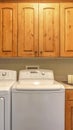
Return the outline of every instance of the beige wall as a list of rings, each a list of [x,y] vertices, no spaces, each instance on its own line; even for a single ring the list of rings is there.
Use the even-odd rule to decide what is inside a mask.
[[[1,59],[0,60],[0,69],[9,69],[16,70],[17,72],[21,69],[25,69],[25,66],[28,65],[39,65],[41,69],[42,68],[47,69],[51,69],[53,70],[55,75],[55,79],[60,81],[65,80],[67,80],[67,75],[69,74],[73,74],[73,58],[8,58],[10,59],[5,58],[7,59],[3,58]]]

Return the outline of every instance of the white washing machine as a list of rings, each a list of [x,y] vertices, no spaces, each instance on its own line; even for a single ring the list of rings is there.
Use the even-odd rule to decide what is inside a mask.
[[[6,70],[0,70],[0,130],[11,130],[11,88],[14,84],[16,80],[16,71]]]
[[[65,90],[63,85],[55,81],[54,78],[53,71],[49,70],[43,70],[39,69],[41,70],[24,70],[20,71],[19,75],[19,79],[18,83],[15,84],[12,89],[12,130],[62,130],[66,129],[64,127],[65,105]]]

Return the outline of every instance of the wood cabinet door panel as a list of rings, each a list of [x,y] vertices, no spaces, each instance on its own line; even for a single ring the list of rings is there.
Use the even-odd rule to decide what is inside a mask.
[[[60,47],[61,50],[60,55],[63,56],[69,56],[67,57],[71,56],[69,57],[73,56],[73,3],[62,3],[60,6],[61,9],[60,10],[61,15],[60,13],[61,18],[60,16],[61,25],[60,23],[61,26],[60,27],[61,32],[60,33],[60,38],[61,44],[60,42],[61,46],[60,45],[61,49]]]
[[[66,101],[66,128],[64,129],[69,130],[73,130],[73,101]]]
[[[0,56],[16,56],[17,54],[17,4],[15,3],[3,3],[1,4],[0,2]]]
[[[19,3],[18,6],[18,56],[26,56],[26,57],[30,56],[34,57],[32,56],[37,56],[38,54],[37,50],[38,52],[38,5],[37,3],[33,4],[35,3]]]
[[[53,3],[49,3],[43,4],[44,3],[40,4],[39,5],[39,56],[59,56],[59,4],[55,3],[57,4]]]

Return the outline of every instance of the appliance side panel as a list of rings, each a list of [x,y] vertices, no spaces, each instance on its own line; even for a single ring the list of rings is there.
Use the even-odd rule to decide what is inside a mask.
[[[5,113],[5,103],[4,99],[5,101],[4,97],[0,97],[0,130],[5,130],[5,119],[4,121]]]

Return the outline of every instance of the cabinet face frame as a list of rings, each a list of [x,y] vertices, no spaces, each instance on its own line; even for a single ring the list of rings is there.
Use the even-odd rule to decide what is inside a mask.
[[[29,57],[38,57],[36,56],[43,57],[56,57],[60,56],[67,57],[73,57],[73,46],[71,43],[71,42],[73,43],[73,36],[71,35],[70,34],[73,34],[73,28],[72,26],[73,18],[70,19],[70,23],[69,24],[69,19],[70,17],[73,13],[73,3],[70,2],[66,3],[46,3],[48,2],[42,3],[38,2],[30,3],[22,3],[17,2],[13,3],[14,2],[8,3],[6,2],[2,3],[1,1],[0,6],[0,29],[1,27],[0,32],[0,57],[12,57],[16,56]],[[34,25],[32,26],[35,28],[33,32],[31,33],[33,38],[31,38],[33,42],[34,41],[35,41],[32,47],[31,46],[26,48],[31,48],[32,51],[31,51],[24,52],[23,48],[24,48],[22,44],[21,46],[22,41],[22,38],[23,28],[19,23],[23,22],[22,21],[22,16],[19,16],[22,14],[20,14],[22,9],[18,8],[19,4],[21,4],[21,8],[23,8],[23,6],[33,8],[34,10],[34,12],[35,16],[33,16],[33,14],[30,15],[30,21],[28,20],[27,19],[28,23],[32,20],[31,16],[36,18],[34,18],[34,22],[32,21]],[[47,10],[49,10],[50,14],[49,18],[51,15],[52,14],[54,14],[54,26],[50,25],[51,30],[55,30],[54,37],[54,38],[52,37],[53,33],[50,32],[51,36],[48,36],[48,31],[46,31],[49,26],[48,22],[46,22],[45,22],[47,18],[48,15]],[[11,23],[4,25],[4,23],[2,17],[4,17],[4,22],[5,20],[7,24],[11,19]],[[49,45],[49,42],[45,42],[43,41],[48,41],[44,39],[49,39],[50,43],[51,43],[53,43]],[[51,39],[54,39],[53,42],[51,42],[50,38]],[[52,11],[54,8],[54,13],[51,13]],[[6,31],[8,33],[5,37],[5,35]],[[44,14],[46,14],[46,16],[44,19]],[[70,12],[70,15],[68,15],[68,12]],[[18,38],[18,46],[17,43],[17,39]],[[71,33],[68,35],[66,34],[69,33],[69,32]],[[60,36],[60,41],[59,40],[59,34]],[[6,15],[8,14],[9,16],[7,17]],[[10,16],[9,20],[8,22],[8,18]],[[31,14],[33,11],[30,11]],[[46,27],[44,26],[45,24],[46,23]],[[60,26],[60,30],[59,31],[59,26]],[[17,16],[18,14],[18,18],[17,20]],[[48,20],[50,23],[49,19],[48,17]],[[67,21],[64,19],[66,18],[67,20]],[[10,29],[9,27],[10,25],[11,27]],[[17,37],[17,33],[18,33],[18,37]],[[30,42],[31,44],[31,40],[29,40]],[[59,45],[59,41],[60,43],[60,47]],[[67,22],[66,23],[65,25],[65,21]],[[20,40],[21,42],[19,45]],[[59,13],[60,14],[60,18],[59,15]],[[67,28],[67,29],[64,28],[68,27]],[[12,14],[12,19],[11,17]],[[20,18],[21,20],[18,19]],[[70,45],[69,43],[70,40]],[[59,24],[60,21],[60,25]],[[5,25],[5,29],[4,27]],[[8,38],[7,37],[8,34]],[[28,46],[27,44],[26,46]],[[60,51],[60,55],[59,53]],[[7,11],[4,11],[5,10]],[[44,11],[45,10],[47,11]],[[60,13],[59,12],[60,10]],[[17,24],[18,23],[18,26]],[[8,30],[7,28],[8,27]],[[27,32],[27,29],[26,30]],[[22,31],[19,31],[20,30]],[[4,37],[6,38],[3,38]],[[45,37],[47,38],[44,38]],[[8,44],[9,43],[11,44]]]
[[[15,3],[0,3],[0,56],[3,57],[12,57],[17,56],[17,4]]]

